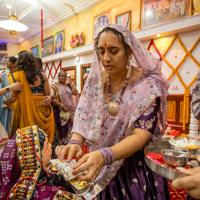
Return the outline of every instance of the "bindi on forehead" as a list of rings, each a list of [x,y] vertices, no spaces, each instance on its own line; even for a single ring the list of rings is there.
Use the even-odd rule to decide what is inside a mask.
[[[105,47],[107,45],[105,42]]]

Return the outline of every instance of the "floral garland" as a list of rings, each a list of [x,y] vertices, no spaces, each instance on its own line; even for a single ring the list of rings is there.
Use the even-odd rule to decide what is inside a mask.
[[[187,129],[186,128],[186,124],[189,123],[190,110],[189,97],[189,89],[191,86],[195,81],[197,77],[197,74],[194,78],[191,83],[187,86],[186,86],[178,72],[179,67],[181,66],[187,57],[188,56],[193,60],[198,67],[200,67],[200,63],[192,56],[192,52],[200,41],[200,36],[198,39],[190,50],[189,53],[183,44],[181,40],[177,34],[176,33],[170,44],[163,55],[162,54],[162,58],[166,63],[172,70],[172,72],[169,77],[168,80],[170,80],[174,73],[176,74],[179,80],[185,89],[184,94],[184,103],[183,120],[183,130]],[[175,68],[168,62],[164,56],[165,56],[175,41],[177,39],[182,48],[186,54],[185,55],[176,68]]]

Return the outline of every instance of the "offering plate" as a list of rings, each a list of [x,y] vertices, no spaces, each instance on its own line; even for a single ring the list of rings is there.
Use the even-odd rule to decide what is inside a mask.
[[[169,180],[173,180],[172,181],[178,178],[180,178],[185,176],[187,175],[180,172],[170,169],[158,164],[149,158],[147,154],[152,153],[156,153],[163,154],[160,152],[164,149],[171,149],[168,141],[163,141],[165,142],[160,142],[152,143],[148,145],[144,148],[145,157],[145,161],[149,168],[156,173],[161,176]]]

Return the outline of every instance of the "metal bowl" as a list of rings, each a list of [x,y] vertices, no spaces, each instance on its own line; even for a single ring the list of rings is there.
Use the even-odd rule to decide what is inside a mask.
[[[189,159],[189,155],[184,152],[173,150],[167,149],[163,149],[161,152],[163,156],[163,160],[168,164],[172,166],[179,167],[181,167],[187,164]]]
[[[145,161],[149,168],[159,175],[163,176],[163,177],[168,179],[170,180],[174,180],[178,178],[183,178],[181,177],[187,176],[187,175],[181,172],[174,170],[168,168],[158,164],[149,158],[148,155],[150,153],[161,153],[161,150],[164,149],[170,149],[170,146],[168,141],[164,141],[166,142],[161,142],[151,143],[147,145],[144,149],[145,157]]]
[[[196,154],[199,149],[185,149],[185,145],[189,146],[190,145],[198,145],[196,146],[200,147],[200,141],[195,140],[188,138],[182,138],[180,139],[173,139],[169,140],[169,145],[170,143],[171,149],[172,149],[180,151],[184,151],[185,153],[185,151],[189,152],[192,157],[195,155],[196,155]]]

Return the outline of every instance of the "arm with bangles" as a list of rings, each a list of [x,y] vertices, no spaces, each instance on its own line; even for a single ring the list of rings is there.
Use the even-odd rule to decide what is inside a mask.
[[[55,92],[53,88],[51,88],[51,95],[50,96],[52,100],[52,103],[56,106],[61,107],[64,111],[68,112],[66,111],[69,111],[69,108],[62,103],[58,100],[57,99],[55,96]]]
[[[127,158],[139,150],[146,146],[146,145],[150,140],[152,138],[152,134],[148,131],[139,128],[135,128],[131,136],[127,137],[117,144],[109,148],[112,152],[114,160],[115,161]],[[101,152],[99,151],[94,151],[83,156],[77,163],[74,169],[73,174],[75,175],[88,169],[88,173],[86,175],[82,175],[78,178],[85,181],[92,182],[94,181],[104,165],[105,165],[105,158]],[[76,142],[72,143],[71,143],[66,146],[61,146],[56,148],[56,155],[57,153],[59,159],[63,159],[66,153],[68,153],[67,162],[70,162],[74,154],[78,158],[79,158],[83,155],[82,149],[75,140],[77,140],[82,144],[83,144],[85,140],[82,136],[77,133],[73,133],[72,136],[71,141],[73,140]]]
[[[5,97],[4,102],[6,105],[9,105],[15,102],[17,98],[18,92],[19,91],[21,90],[21,83],[17,82],[12,84],[8,87],[6,88],[10,88],[10,90],[8,89],[1,89],[3,93],[0,93],[0,95],[2,95],[8,92],[10,92],[10,96],[7,100]]]
[[[74,96],[78,95],[78,91],[76,87],[72,81],[70,84],[72,91],[72,95],[76,95]]]

